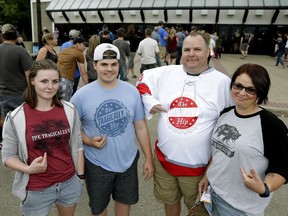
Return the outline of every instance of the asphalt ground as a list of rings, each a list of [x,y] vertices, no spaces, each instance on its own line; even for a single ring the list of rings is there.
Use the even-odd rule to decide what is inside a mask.
[[[250,55],[244,60],[240,59],[240,55],[222,54],[222,58],[219,60],[211,60],[210,65],[230,76],[238,67],[244,63],[255,63],[264,66],[269,72],[272,82],[269,98],[270,103],[264,107],[274,112],[288,127],[288,67],[284,68],[274,66],[276,61],[275,57],[254,55]],[[142,176],[143,154],[141,154],[138,164],[139,180],[139,187],[140,197],[139,202],[131,207],[131,216],[164,216],[163,205],[157,202],[154,197],[153,190],[153,179],[146,181],[143,180]],[[11,193],[14,172],[7,168],[5,168],[1,162],[0,167],[0,216],[16,216],[21,215],[18,198],[13,197]],[[288,206],[287,202],[288,194],[288,186],[284,185],[274,193],[272,200],[267,208],[265,212],[265,216],[288,216]],[[76,209],[76,216],[86,216],[90,215],[90,210],[88,204],[88,197],[85,187],[83,193],[81,200]],[[154,146],[154,143],[157,136],[157,131],[156,127],[158,119],[156,115],[153,119],[147,122],[149,128],[152,146]],[[135,59],[135,70],[137,75],[139,75],[140,61],[139,55]],[[108,208],[108,214],[113,216],[113,202],[111,202]],[[131,78],[131,73],[128,76],[130,84],[135,84],[136,80]],[[53,207],[50,216],[55,216],[57,215],[55,207]],[[181,216],[186,216],[187,211],[184,207]],[[78,85],[81,87],[82,83]]]

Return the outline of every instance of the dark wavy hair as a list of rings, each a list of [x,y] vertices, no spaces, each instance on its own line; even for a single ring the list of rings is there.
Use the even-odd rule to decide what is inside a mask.
[[[269,75],[266,69],[260,65],[247,63],[239,67],[234,73],[231,80],[230,89],[232,89],[232,85],[235,81],[238,76],[242,74],[246,74],[251,78],[252,82],[254,85],[257,92],[257,103],[258,105],[263,104],[261,103],[266,104],[268,101],[268,95],[271,83]]]
[[[34,85],[32,85],[32,82],[35,77],[36,77],[39,70],[54,70],[58,72],[59,78],[60,76],[60,74],[56,64],[51,60],[49,59],[45,59],[40,61],[35,61],[32,66],[30,70],[29,78],[27,86],[23,94],[24,100],[30,107],[34,109],[36,106],[38,101],[37,100],[37,96]],[[54,106],[63,107],[63,105],[60,100],[60,96],[59,89],[56,94],[53,97],[51,106],[56,105]]]

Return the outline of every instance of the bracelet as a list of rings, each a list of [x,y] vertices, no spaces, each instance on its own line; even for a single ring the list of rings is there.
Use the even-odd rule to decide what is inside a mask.
[[[269,197],[270,193],[269,187],[268,187],[266,183],[264,183],[265,191],[263,194],[259,194],[260,197],[264,198]]]
[[[81,179],[85,179],[85,174],[79,175],[77,173],[78,178]]]

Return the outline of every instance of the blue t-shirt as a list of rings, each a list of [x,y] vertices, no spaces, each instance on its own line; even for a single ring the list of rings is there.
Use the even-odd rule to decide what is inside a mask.
[[[73,46],[73,42],[72,41],[68,41],[64,43],[63,43],[60,48],[60,53],[63,49],[68,48],[69,48]],[[74,75],[74,78],[76,78],[80,77],[80,72],[78,66],[76,67],[76,71]]]
[[[71,99],[71,103],[75,104],[82,122],[84,132],[90,137],[107,134],[107,143],[101,150],[90,146],[84,145],[85,157],[94,164],[101,167],[106,170],[114,172],[124,172],[130,167],[137,153],[137,147],[135,141],[135,131],[133,123],[144,119],[144,110],[140,95],[136,88],[132,85],[119,80],[117,85],[113,90],[108,90],[99,85],[97,81],[88,84],[78,90]]]
[[[165,47],[166,47],[167,42],[168,41],[164,39],[164,37],[168,37],[168,32],[167,34],[166,30],[161,27],[158,28],[158,33],[160,36],[160,46]]]

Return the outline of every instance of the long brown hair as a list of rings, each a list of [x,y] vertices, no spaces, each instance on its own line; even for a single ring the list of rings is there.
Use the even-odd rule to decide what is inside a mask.
[[[93,56],[94,55],[94,51],[96,47],[100,44],[100,37],[97,35],[92,35],[89,40],[89,46],[87,51],[90,56]]]
[[[34,109],[37,105],[37,96],[34,85],[32,85],[32,82],[35,77],[36,77],[39,70],[54,70],[58,72],[59,78],[60,76],[60,74],[56,64],[51,60],[49,59],[45,59],[40,61],[35,61],[32,65],[29,76],[29,78],[27,86],[23,94],[24,100],[30,107]],[[60,95],[59,90],[58,90],[56,94],[53,97],[51,106],[54,105],[59,107],[63,107],[63,104],[61,103],[59,95]]]

